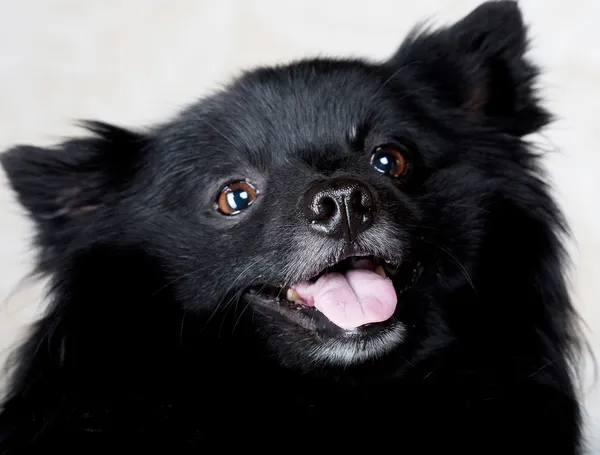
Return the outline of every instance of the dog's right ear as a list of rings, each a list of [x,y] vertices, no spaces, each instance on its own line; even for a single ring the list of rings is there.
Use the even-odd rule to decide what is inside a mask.
[[[8,177],[9,182],[19,201],[33,219],[39,224],[68,222],[83,217],[97,210],[112,200],[134,171],[145,142],[143,135],[100,122],[86,122],[82,124],[93,134],[88,137],[72,139],[52,148],[44,148],[22,145],[14,147],[0,155],[0,162]]]

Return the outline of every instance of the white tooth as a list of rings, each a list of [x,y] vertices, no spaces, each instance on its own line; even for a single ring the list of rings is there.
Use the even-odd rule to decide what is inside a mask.
[[[375,269],[375,273],[376,273],[379,275],[383,278],[387,278],[387,276],[383,267],[381,266],[377,266]]]
[[[286,297],[288,301],[295,302],[302,302],[302,300],[298,293],[292,288],[287,289],[287,293]]]

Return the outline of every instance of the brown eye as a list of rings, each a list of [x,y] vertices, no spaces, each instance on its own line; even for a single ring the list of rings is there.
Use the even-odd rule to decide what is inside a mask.
[[[237,181],[223,188],[220,193],[217,199],[217,208],[223,215],[236,215],[251,205],[259,194],[258,189],[248,182],[246,181]]]
[[[402,152],[402,151],[395,147],[391,146],[383,146],[375,149],[371,157],[371,165],[378,171],[392,177],[401,177],[406,176],[411,166]]]

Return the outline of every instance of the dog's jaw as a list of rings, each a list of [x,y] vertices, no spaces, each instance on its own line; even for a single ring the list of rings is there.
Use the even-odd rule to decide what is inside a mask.
[[[357,330],[348,331],[342,337],[325,339],[318,343],[308,352],[308,356],[313,363],[320,364],[328,364],[339,367],[346,367],[369,360],[374,360],[389,353],[404,341],[406,332],[405,326],[402,322],[396,321],[386,327],[366,335]]]

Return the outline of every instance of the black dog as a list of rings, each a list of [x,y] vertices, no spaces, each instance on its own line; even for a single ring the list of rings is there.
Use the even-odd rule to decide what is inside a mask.
[[[547,189],[536,154],[524,137],[548,125],[551,116],[540,104],[534,88],[538,69],[527,60],[527,31],[515,2],[486,2],[452,27],[413,32],[388,62],[318,59],[248,72],[219,93],[200,101],[167,123],[139,133],[96,122],[87,124],[93,135],[69,141],[52,150],[20,145],[1,156],[14,191],[38,226],[39,272],[50,276],[51,305],[22,348],[16,352],[10,392],[0,419],[1,454],[97,453],[120,450],[130,453],[202,453],[245,448],[272,450],[390,450],[401,453],[579,453],[581,421],[573,365],[580,352],[574,312],[565,286],[564,222]]]

